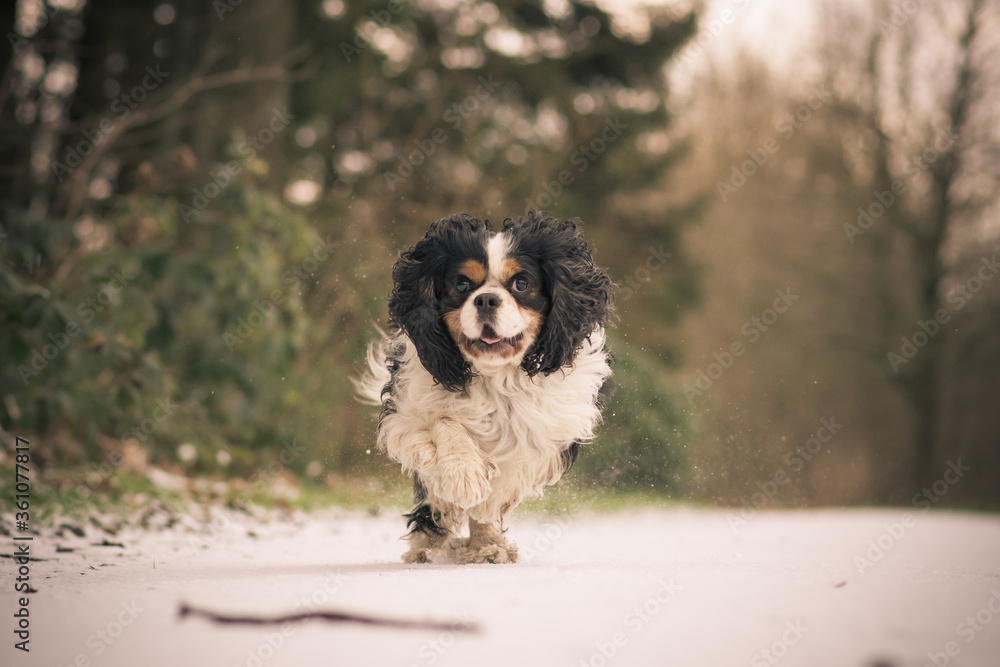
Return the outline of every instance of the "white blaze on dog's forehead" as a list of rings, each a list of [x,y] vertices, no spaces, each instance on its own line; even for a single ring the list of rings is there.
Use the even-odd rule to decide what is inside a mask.
[[[488,242],[487,247],[488,270],[490,277],[496,280],[500,280],[500,273],[502,270],[509,251],[509,241],[503,232],[495,234]]]

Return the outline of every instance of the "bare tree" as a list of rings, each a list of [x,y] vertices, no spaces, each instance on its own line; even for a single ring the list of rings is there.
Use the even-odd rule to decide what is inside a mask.
[[[949,21],[951,5],[930,5],[911,14],[885,2],[876,5],[874,21],[870,21],[867,48],[858,96],[840,95],[837,103],[864,122],[864,172],[873,200],[862,205],[857,223],[843,226],[850,240],[864,234],[874,262],[887,267],[903,255],[907,268],[904,280],[886,270],[875,288],[882,306],[878,357],[912,409],[914,429],[911,465],[912,485],[916,488],[935,480],[935,447],[939,439],[946,371],[943,365],[952,310],[947,287],[960,268],[950,261],[950,248],[960,241],[972,213],[988,204],[967,194],[966,180],[997,177],[968,169],[969,153],[981,149],[973,109],[985,101],[985,88],[980,84],[983,68],[988,67],[983,26],[988,14],[985,0],[969,0],[959,21]],[[920,57],[932,50],[939,53],[940,81],[928,80]],[[936,30],[935,44],[921,49],[914,45],[930,30]],[[946,26],[959,24],[949,40]],[[844,13],[843,7],[827,11]]]

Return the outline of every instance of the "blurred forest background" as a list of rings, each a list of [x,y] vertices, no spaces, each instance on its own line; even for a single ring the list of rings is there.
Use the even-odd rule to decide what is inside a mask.
[[[286,476],[327,487],[400,474],[373,450],[375,410],[354,400],[349,377],[361,369],[365,346],[385,322],[391,263],[436,219],[462,210],[498,222],[536,207],[579,219],[618,284],[619,322],[611,337],[618,390],[598,439],[571,474],[581,487],[651,491],[675,498],[747,507],[877,503],[1000,507],[1000,207],[1000,3],[991,0],[620,2],[260,0],[18,0],[0,8],[7,39],[0,60],[0,420],[7,461],[15,435],[28,438],[43,470],[97,470],[96,488],[127,472],[167,471],[221,479]]]

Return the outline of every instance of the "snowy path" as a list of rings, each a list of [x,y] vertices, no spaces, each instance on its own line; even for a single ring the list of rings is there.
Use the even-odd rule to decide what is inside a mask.
[[[724,510],[676,509],[560,519],[515,516],[509,533],[521,547],[522,561],[515,565],[403,565],[400,518],[334,511],[260,525],[243,514],[193,544],[188,530],[127,531],[108,539],[125,547],[89,546],[105,537],[91,527],[85,537],[41,535],[33,545],[32,580],[30,655],[13,649],[12,560],[1,559],[0,665],[108,665],[138,667],[366,665],[406,666],[756,665],[860,666],[1000,666],[1000,517],[955,513],[917,513],[906,519],[903,510],[830,510],[760,513],[734,531]],[[480,622],[481,634],[391,629],[308,621],[288,627],[224,627],[199,618],[177,619],[180,601],[224,612],[280,614],[315,605],[385,616]],[[56,554],[56,546],[77,550]]]

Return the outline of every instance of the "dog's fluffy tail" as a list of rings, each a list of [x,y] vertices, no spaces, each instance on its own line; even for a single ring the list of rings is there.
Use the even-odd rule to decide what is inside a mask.
[[[358,398],[361,402],[372,405],[381,405],[383,390],[390,380],[390,373],[386,365],[388,338],[387,334],[379,329],[380,337],[378,341],[371,343],[367,346],[366,360],[368,368],[359,376],[351,377]]]

